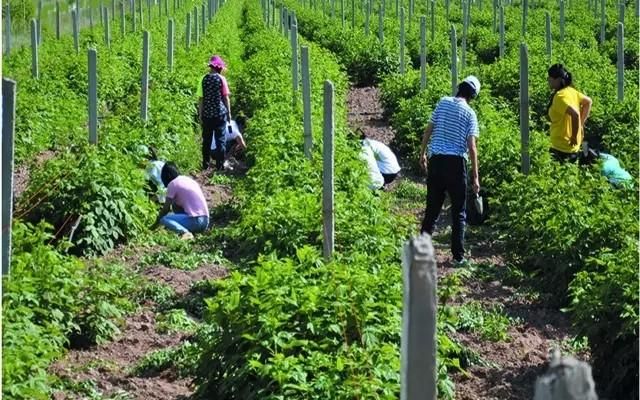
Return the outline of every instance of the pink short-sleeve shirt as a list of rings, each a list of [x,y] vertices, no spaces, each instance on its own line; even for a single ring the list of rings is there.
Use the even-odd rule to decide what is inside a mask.
[[[204,216],[209,216],[209,211],[207,203],[203,193],[200,187],[196,181],[189,177],[182,175],[171,181],[167,187],[167,199],[173,199],[174,203],[183,208],[186,214],[193,217]]]

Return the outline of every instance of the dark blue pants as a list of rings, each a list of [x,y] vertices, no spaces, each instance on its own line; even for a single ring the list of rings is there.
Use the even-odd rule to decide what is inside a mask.
[[[467,170],[466,161],[463,157],[448,155],[433,155],[428,162],[427,191],[427,204],[420,232],[432,234],[447,193],[451,200],[451,213],[452,220],[451,249],[454,260],[461,260],[464,256],[464,235],[466,212]]]
[[[203,157],[202,166],[203,169],[209,168],[208,167],[211,156],[211,145],[213,140],[215,140],[216,148],[213,154],[216,164],[216,169],[223,169],[225,154],[225,138],[226,120],[223,116],[222,118],[203,118],[202,125],[202,159]]]

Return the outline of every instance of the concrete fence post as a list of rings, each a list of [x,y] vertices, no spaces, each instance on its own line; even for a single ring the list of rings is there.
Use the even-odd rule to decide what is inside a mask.
[[[529,148],[529,80],[528,75],[529,71],[528,54],[528,49],[526,44],[522,43],[520,47],[520,120],[521,142],[521,172],[528,176],[530,167]]]
[[[437,270],[436,261],[430,235],[423,234],[405,243],[403,251],[403,317],[401,347],[401,400],[436,400],[437,392],[437,366],[436,362],[437,346],[436,324],[437,308]]]
[[[312,154],[313,141],[312,132],[312,123],[311,100],[310,66],[309,53],[309,49],[306,45],[301,47],[302,67],[302,79],[303,101],[303,116],[304,138],[304,153],[307,159],[312,159]]]
[[[90,48],[88,51],[88,104],[89,126],[89,143],[93,144],[97,144],[98,138],[98,119],[97,96],[97,54],[96,49]]]
[[[324,115],[323,122],[324,126],[323,135],[323,231],[323,255],[326,262],[330,262],[333,258],[334,244],[334,150],[334,133],[335,129],[333,108],[334,96],[334,87],[332,82],[328,80],[324,82]]]
[[[1,223],[2,227],[2,272],[3,276],[8,276],[10,271],[11,245],[12,222],[13,200],[13,185],[14,151],[15,117],[16,101],[16,82],[10,79],[2,78],[2,157],[1,161],[2,165],[2,219]]]

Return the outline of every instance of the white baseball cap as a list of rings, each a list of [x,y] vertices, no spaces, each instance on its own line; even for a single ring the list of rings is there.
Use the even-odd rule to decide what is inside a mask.
[[[480,91],[481,85],[479,80],[476,76],[472,75],[466,77],[463,81],[470,85],[474,90],[476,95],[478,95]]]

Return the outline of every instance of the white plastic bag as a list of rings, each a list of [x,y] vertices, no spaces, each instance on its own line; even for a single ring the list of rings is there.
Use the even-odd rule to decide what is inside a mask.
[[[227,143],[232,141],[236,139],[241,133],[240,134],[239,128],[235,120],[231,120],[231,122],[225,126],[225,138]],[[211,146],[211,150],[216,150],[215,136],[212,140]],[[228,130],[229,126],[231,126],[231,132]]]

